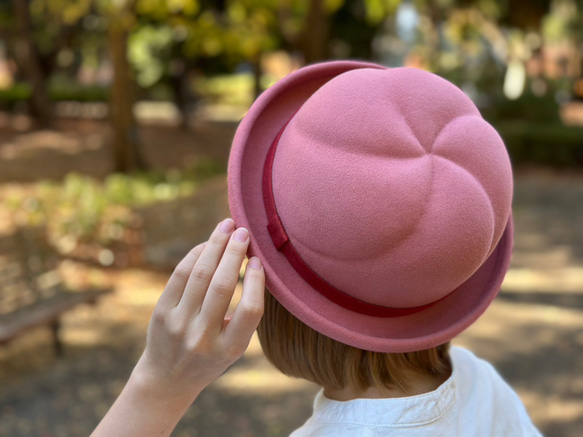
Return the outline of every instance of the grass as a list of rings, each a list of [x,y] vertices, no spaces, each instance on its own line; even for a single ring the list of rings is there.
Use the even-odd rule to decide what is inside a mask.
[[[132,225],[132,209],[160,202],[165,202],[191,195],[195,192],[199,184],[213,176],[224,173],[225,169],[215,161],[201,160],[195,168],[184,170],[171,170],[164,172],[146,172],[131,174],[110,174],[103,182],[87,176],[71,173],[60,182],[41,181],[32,185],[25,194],[14,192],[5,200],[5,204],[20,225],[35,226],[48,224],[49,239],[65,252],[72,249],[80,242],[94,242],[107,246],[122,238],[125,229]]]

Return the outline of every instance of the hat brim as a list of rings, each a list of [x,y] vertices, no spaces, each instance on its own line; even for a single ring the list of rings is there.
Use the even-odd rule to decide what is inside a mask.
[[[449,341],[473,323],[486,309],[498,293],[510,261],[513,243],[513,224],[510,216],[505,230],[495,249],[483,265],[467,280],[445,298],[420,312],[406,316],[382,318],[356,313],[333,303],[323,296],[302,279],[282,253],[275,248],[267,229],[268,222],[262,195],[262,176],[265,159],[273,140],[281,129],[309,97],[324,84],[336,76],[350,70],[362,68],[384,68],[374,64],[350,61],[338,61],[309,66],[283,79],[263,93],[256,101],[240,124],[233,142],[228,169],[229,206],[237,227],[246,227],[250,232],[249,255],[260,257],[266,274],[266,287],[287,310],[311,328],[337,341],[366,350],[398,353],[428,349]]]

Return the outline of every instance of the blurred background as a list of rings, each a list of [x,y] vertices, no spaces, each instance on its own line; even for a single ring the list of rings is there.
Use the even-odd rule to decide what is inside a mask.
[[[520,395],[534,421],[547,437],[583,436],[583,44],[583,2],[579,0],[401,0],[0,0],[0,436],[88,436],[120,392],[143,348],[149,316],[174,266],[193,245],[205,240],[217,221],[229,215],[226,200],[226,166],[231,140],[238,123],[255,97],[283,76],[306,64],[328,59],[351,58],[372,60],[388,66],[409,66],[433,71],[462,87],[504,138],[515,170],[514,214],[516,238],[513,262],[500,294],[485,316],[455,341],[491,361]],[[310,415],[315,386],[282,376],[266,362],[255,338],[244,358],[204,392],[174,432],[176,436],[286,436]]]

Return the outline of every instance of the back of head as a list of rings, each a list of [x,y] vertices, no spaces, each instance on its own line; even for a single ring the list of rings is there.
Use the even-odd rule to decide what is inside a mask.
[[[402,353],[384,353],[364,350],[338,342],[310,328],[291,314],[266,289],[265,296],[265,312],[257,331],[262,348],[269,361],[279,370],[286,375],[311,381],[329,390],[342,390],[348,388],[362,392],[373,387],[381,393],[388,391],[406,393],[411,387],[411,382],[421,377],[431,377],[450,373],[449,343],[426,350]]]

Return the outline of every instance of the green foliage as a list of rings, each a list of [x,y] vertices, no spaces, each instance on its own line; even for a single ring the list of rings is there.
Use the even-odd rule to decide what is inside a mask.
[[[72,24],[84,17],[91,7],[92,0],[32,0],[30,3],[30,11],[32,16],[40,19],[40,17],[50,17],[52,20],[58,17],[61,22],[65,24]]]
[[[136,78],[139,85],[143,87],[149,87],[157,83],[165,75],[170,55],[170,47],[174,39],[173,30],[168,26],[159,26],[145,25],[140,27],[130,35],[128,50],[128,57],[137,72]]]
[[[568,39],[577,30],[577,5],[571,0],[555,0],[551,6],[551,12],[543,19],[541,32],[547,41],[558,42]]]
[[[543,96],[537,96],[528,90],[516,100],[510,100],[499,94],[494,96],[491,106],[487,110],[483,111],[485,117],[495,123],[498,121],[518,120],[534,122],[551,123],[559,123],[560,119],[559,106],[554,97],[554,92],[550,91]]]
[[[583,164],[583,128],[568,126],[553,122],[541,123],[533,123],[525,121],[516,120],[512,121],[500,121],[494,125],[504,140],[514,166],[529,164],[562,168],[581,168]]]
[[[50,239],[65,252],[72,250],[80,242],[95,242],[106,246],[122,238],[125,229],[132,224],[132,209],[158,202],[170,201],[193,194],[201,181],[225,172],[225,168],[215,161],[202,158],[194,167],[184,170],[171,170],[164,172],[145,172],[133,174],[112,174],[102,181],[74,173],[69,174],[62,182],[39,182],[32,188],[32,192],[24,196],[14,194],[6,200],[6,206],[19,216],[19,221],[31,225],[48,224]]]
[[[158,20],[165,20],[174,14],[182,14],[185,16],[194,16],[199,12],[201,5],[199,1],[195,0],[170,0],[166,1],[154,0],[138,0],[136,3],[136,11],[142,15],[148,15]]]
[[[84,102],[107,101],[108,97],[108,88],[100,86],[90,86],[71,83],[51,83],[48,88],[48,94],[52,101],[77,101]],[[11,104],[21,101],[26,101],[30,99],[32,94],[32,89],[28,83],[14,83],[11,87],[0,89],[0,106],[2,103]]]
[[[220,75],[199,78],[194,85],[195,91],[208,102],[239,106],[245,106],[250,104],[253,98],[253,78],[251,74],[241,73],[242,74]],[[49,85],[48,94],[53,101],[104,102],[108,100],[109,89],[105,87],[81,85],[67,82],[59,83],[54,82]],[[0,89],[0,106],[10,106],[17,102],[27,101],[31,96],[31,87],[26,83],[15,83],[12,87]],[[171,92],[159,84],[158,88],[153,88],[148,97],[158,100],[167,100],[171,98]]]
[[[549,89],[545,95],[539,97],[528,91],[516,100],[509,100],[500,95],[494,98],[491,107],[482,110],[482,114],[498,130],[506,145],[514,165],[531,164],[561,168],[568,167],[583,167],[583,128],[563,125],[560,118],[559,105],[554,98],[556,90],[561,88],[559,84],[549,83]]]
[[[504,2],[500,2],[495,0],[477,0],[476,5],[479,10],[483,12],[485,16],[496,20],[500,18],[505,7]]]
[[[225,51],[227,55],[236,60],[246,59],[251,60],[255,59],[260,53],[275,49],[278,44],[278,40],[276,36],[277,23],[276,12],[277,3],[268,2],[233,1],[229,3],[226,13],[227,18],[224,36]]]
[[[243,105],[247,106],[252,103],[253,95],[253,78],[251,74],[238,74],[234,75],[218,75],[206,78],[200,78],[196,83],[195,88],[198,94],[202,96],[208,102],[238,106]]]
[[[248,61],[257,62],[261,53],[279,48],[281,43],[278,37],[278,22],[276,14],[280,6],[276,0],[239,0],[227,1],[220,5],[212,1],[177,0],[166,2],[150,0],[139,0],[136,4],[136,23],[131,29],[129,44],[129,59],[136,72],[137,81],[140,86],[147,88],[169,81],[176,80],[176,76],[192,69],[205,68],[206,72],[215,64],[219,63],[221,72],[232,71],[239,63]],[[175,68],[178,64],[185,69],[178,73]]]
[[[11,103],[28,100],[31,96],[31,88],[29,84],[25,83],[14,83],[11,87],[7,88],[0,88],[0,103],[4,102]]]
[[[50,97],[53,101],[76,101],[85,102],[108,101],[109,89],[102,86],[96,86],[82,85],[75,83],[54,83],[49,86],[48,92]]]
[[[364,0],[365,7],[366,11],[366,16],[368,21],[373,24],[377,24],[384,20],[387,16],[393,14],[401,2],[401,0]]]
[[[31,0],[29,3],[29,8],[31,19],[33,26],[33,35],[35,44],[41,55],[47,60],[52,58],[66,45],[72,44],[75,38],[81,38],[81,26],[78,26],[91,10],[93,0]]]

